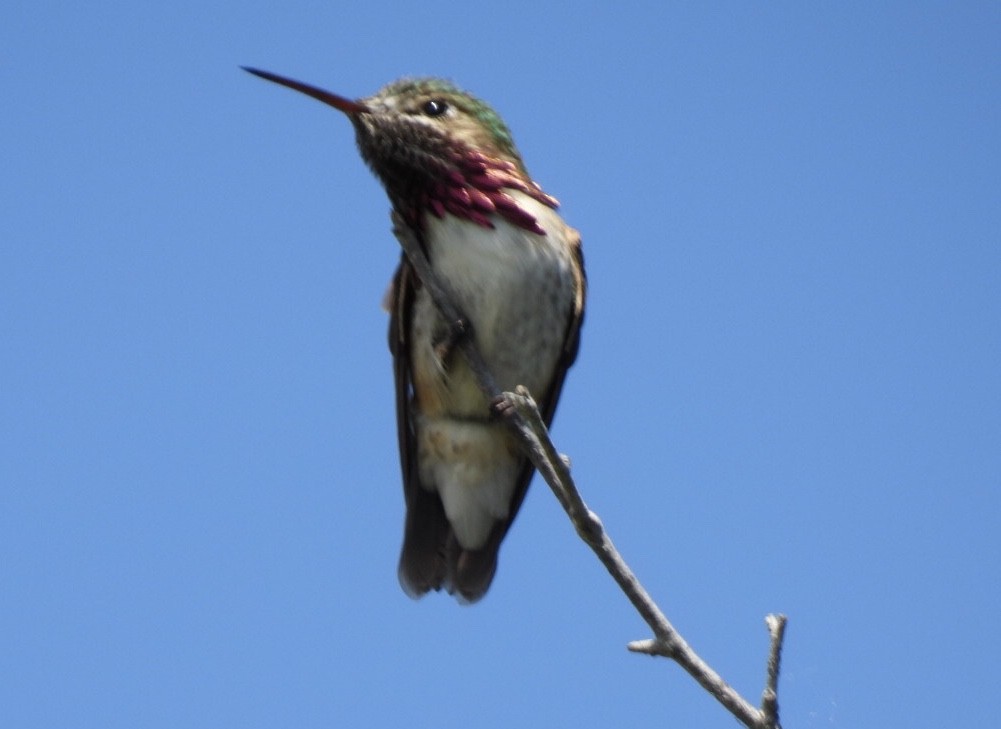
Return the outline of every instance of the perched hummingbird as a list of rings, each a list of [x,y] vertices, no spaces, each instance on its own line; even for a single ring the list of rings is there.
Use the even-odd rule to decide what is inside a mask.
[[[391,83],[370,97],[355,101],[269,72],[246,68],[252,74],[312,96],[347,115],[354,127],[361,155],[383,184],[394,209],[415,234],[436,273],[467,320],[478,349],[502,391],[525,385],[538,403],[547,426],[552,419],[565,376],[577,353],[585,296],[585,278],[579,234],[556,213],[558,203],[529,176],[506,125],[491,107],[446,81],[434,78],[406,79]],[[499,547],[523,501],[533,470],[504,424],[492,417],[490,404],[453,341],[452,323],[444,321],[404,254],[386,299],[390,315],[389,344],[393,359],[400,457],[407,514],[398,574],[402,589],[413,598],[443,587],[463,602],[474,603],[486,593],[495,574]]]

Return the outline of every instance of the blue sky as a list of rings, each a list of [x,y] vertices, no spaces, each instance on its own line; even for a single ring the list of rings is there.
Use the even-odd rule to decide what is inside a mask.
[[[383,192],[357,156],[349,123],[333,110],[242,73],[239,64],[255,65],[359,97],[402,75],[445,75],[491,102],[508,121],[529,168],[583,235],[591,287],[581,355],[569,378],[553,434],[584,493],[643,582],[696,650],[747,696],[758,697],[764,676],[766,612],[790,616],[780,694],[785,727],[987,726],[997,720],[1001,634],[1001,214],[999,7],[995,3],[557,4],[231,3],[8,3],[0,13],[0,338],[0,724],[6,727],[281,727],[734,726],[733,720],[672,664],[626,652],[625,643],[650,635],[537,480],[502,551],[499,574],[486,600],[468,609],[439,594],[412,603],[394,576],[402,521],[390,364],[379,302],[397,259]]]

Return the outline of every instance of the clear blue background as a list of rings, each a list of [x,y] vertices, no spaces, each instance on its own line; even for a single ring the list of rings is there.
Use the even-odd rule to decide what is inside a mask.
[[[537,481],[504,548],[498,577],[487,599],[470,609],[437,594],[414,604],[400,592],[395,574],[402,518],[386,320],[378,304],[397,259],[383,192],[357,156],[349,123],[332,109],[244,74],[237,65],[252,64],[360,97],[405,74],[446,75],[493,103],[510,123],[529,168],[584,236],[591,287],[581,356],[569,379],[553,433],[588,500],[642,580],[697,651],[756,703],[763,683],[768,611],[790,615],[781,692],[785,727],[992,726],[1000,712],[1001,598],[1001,155],[1001,6],[995,3],[568,4],[512,3],[204,3],[6,3],[0,18],[0,727],[734,727],[733,719],[670,662],[627,653],[625,643],[650,634],[567,522],[545,485]]]

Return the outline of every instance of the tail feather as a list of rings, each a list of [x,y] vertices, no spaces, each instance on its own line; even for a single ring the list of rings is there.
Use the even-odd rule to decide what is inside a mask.
[[[404,535],[398,570],[398,575],[401,586],[408,596],[417,600],[430,590],[439,590],[448,576],[447,545],[452,532],[440,500],[436,494],[426,491],[418,486],[411,501],[407,505]]]
[[[399,580],[405,594],[417,600],[429,591],[444,589],[465,604],[475,603],[487,593],[496,572],[500,544],[506,531],[505,523],[497,522],[486,545],[476,550],[463,549],[459,544],[445,514],[441,501],[436,493],[419,489],[412,503],[408,504],[403,542],[398,569]]]

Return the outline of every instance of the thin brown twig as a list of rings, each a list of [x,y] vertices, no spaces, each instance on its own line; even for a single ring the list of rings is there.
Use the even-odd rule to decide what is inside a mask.
[[[592,549],[653,632],[655,638],[628,643],[630,651],[667,657],[675,661],[741,722],[752,729],[779,729],[777,690],[780,658],[786,620],[784,616],[769,615],[766,620],[771,639],[766,682],[760,709],[756,708],[728,684],[690,647],[645,590],[615,547],[597,515],[588,508],[576,488],[567,463],[554,446],[536,405],[527,389],[520,386],[513,392],[501,392],[475,344],[475,334],[445,287],[435,274],[415,233],[394,213],[394,232],[416,273],[445,319],[452,323],[454,340],[463,352],[482,389],[516,435],[525,453],[550,487],[584,542]]]
[[[780,668],[781,654],[787,620],[786,616],[781,614],[771,614],[766,617],[766,623],[770,636],[770,648],[767,669],[766,683],[763,691],[761,703],[761,712],[767,722],[767,726],[779,727],[778,704],[778,679]]]

